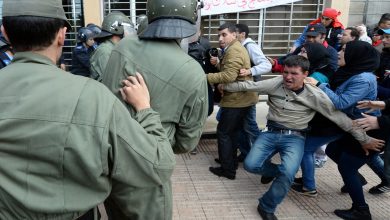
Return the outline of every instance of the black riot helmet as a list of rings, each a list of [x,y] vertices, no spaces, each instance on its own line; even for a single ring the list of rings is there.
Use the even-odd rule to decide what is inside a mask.
[[[94,35],[93,31],[87,28],[87,27],[83,27],[79,29],[77,36],[78,41],[85,43],[88,39],[93,38],[94,38],[95,35]]]
[[[86,27],[91,30],[94,34],[96,36],[100,34],[102,30],[101,29],[100,27],[95,24],[91,23],[89,23]]]

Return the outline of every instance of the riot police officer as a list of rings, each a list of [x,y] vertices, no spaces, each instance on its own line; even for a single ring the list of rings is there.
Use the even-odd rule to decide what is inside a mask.
[[[175,153],[186,153],[195,148],[199,141],[207,115],[208,105],[207,85],[206,76],[200,64],[180,48],[180,39],[194,35],[197,31],[195,24],[197,18],[198,6],[197,0],[147,0],[147,14],[149,25],[139,34],[139,38],[131,37],[122,39],[112,52],[104,73],[102,82],[116,94],[120,86],[120,81],[123,76],[130,75],[137,70],[143,75],[149,88],[151,99],[151,106],[160,113],[163,125]],[[159,213],[155,212],[141,213],[140,219],[172,219],[172,188],[170,182],[158,187],[153,187],[144,192],[143,199],[138,203],[142,207],[160,207],[166,211]],[[128,106],[129,113],[134,114],[134,110]],[[160,199],[150,200],[151,196],[156,196]]]
[[[169,182],[175,163],[175,158],[158,114],[150,108],[148,91],[143,80],[139,76],[129,79],[132,83],[126,81],[126,86],[121,88],[127,101],[133,105],[137,113],[132,118],[121,102],[102,84],[88,78],[68,74],[55,65],[61,54],[67,30],[71,28],[68,22],[60,0],[4,0],[2,5],[3,29],[16,52],[12,64],[1,71],[0,90],[0,132],[0,174],[1,178],[0,197],[0,219],[27,219],[31,220],[54,219],[76,219],[108,197],[118,206],[124,215],[123,219],[164,219],[162,218],[141,218],[149,213],[162,213],[166,211],[160,206],[150,206],[144,210],[144,192],[149,192],[150,188],[157,188]],[[147,197],[161,203],[157,195]]]
[[[90,75],[90,58],[92,53],[95,49],[95,43],[94,38],[95,36],[93,31],[86,27],[83,27],[79,29],[77,36],[78,42],[73,50],[72,55],[72,60],[71,73],[82,76],[89,77]]]
[[[136,35],[135,27],[128,17],[121,12],[115,11],[107,15],[104,19],[102,25],[102,30],[100,34],[95,37],[95,41],[101,42],[98,47],[91,56],[90,61],[91,67],[90,65],[91,78],[100,81],[102,80],[102,75],[104,71],[108,61],[111,52],[116,44],[125,36]]]
[[[6,40],[1,32],[0,33],[0,69],[1,69],[10,64],[13,58],[14,53],[10,44],[7,39]]]

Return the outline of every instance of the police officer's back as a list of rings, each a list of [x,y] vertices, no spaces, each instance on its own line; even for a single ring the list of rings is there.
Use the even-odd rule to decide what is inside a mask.
[[[143,196],[143,192],[152,187],[158,187],[169,181],[175,162],[170,144],[161,125],[158,114],[146,106],[134,105],[136,113],[133,119],[120,101],[103,85],[91,79],[66,73],[55,65],[60,55],[64,43],[66,28],[70,29],[60,0],[3,0],[3,24],[6,33],[12,43],[16,53],[11,65],[1,71],[0,90],[0,177],[1,181],[0,194],[0,219],[75,219],[109,197],[119,206],[126,219],[138,219],[147,212],[162,213],[166,211],[155,207],[145,210],[139,208],[139,201]],[[12,29],[15,25],[20,28]]]
[[[145,29],[141,31],[138,38],[123,38],[112,52],[104,73],[102,82],[114,93],[121,87],[120,79],[137,71],[143,75],[150,91],[152,108],[159,112],[164,127],[175,153],[183,153],[188,152],[195,148],[199,141],[207,115],[208,100],[207,95],[207,82],[204,72],[199,64],[180,48],[180,39],[194,35],[197,31],[194,24],[197,17],[197,0],[148,0],[147,9],[149,23]],[[146,209],[150,206],[161,206],[166,205],[170,207],[167,211],[165,219],[172,219],[172,209],[171,185],[167,183],[158,188],[154,187],[145,193],[145,199],[139,204]],[[144,219],[157,219],[154,212],[150,212]],[[153,201],[147,198],[152,195],[160,195],[160,199]]]
[[[131,35],[136,35],[136,32],[134,28],[134,25],[127,16],[121,12],[115,11],[108,14],[104,19],[102,24],[102,28],[101,33],[94,37],[99,44],[98,48],[94,51],[90,59],[90,65],[91,78],[96,80],[101,81],[106,66],[112,50],[115,46],[123,37]]]

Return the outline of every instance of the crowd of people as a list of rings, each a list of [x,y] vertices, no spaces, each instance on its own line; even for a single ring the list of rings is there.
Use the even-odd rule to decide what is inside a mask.
[[[201,137],[206,118],[212,114],[215,103],[219,105],[217,130],[218,166],[209,167],[211,174],[235,181],[239,162],[243,162],[245,171],[260,175],[262,184],[272,183],[258,201],[257,210],[263,220],[276,220],[275,211],[291,189],[305,196],[318,196],[315,181],[315,168],[324,166],[327,156],[336,163],[344,184],[340,192],[348,193],[352,201],[351,209],[333,211],[339,218],[353,220],[368,220],[372,217],[361,187],[368,182],[358,171],[365,163],[381,178],[381,183],[368,191],[372,194],[390,193],[390,120],[388,115],[390,102],[390,14],[383,14],[376,27],[369,31],[363,24],[345,28],[338,18],[341,12],[326,7],[319,18],[309,23],[286,55],[278,58],[266,57],[257,43],[250,38],[250,28],[245,24],[224,23],[218,29],[219,48],[212,48],[207,38],[201,36],[199,24],[201,0],[164,1],[163,7],[155,7],[163,0],[148,0],[147,15],[139,16],[135,25],[124,13],[114,11],[105,16],[101,26],[90,24],[78,30],[69,73],[65,71],[62,49],[66,34],[71,28],[60,0],[3,0],[0,43],[0,103],[0,155],[0,173],[2,181],[0,189],[0,219],[95,219],[98,205],[103,205],[110,219],[172,219],[172,190],[171,177],[175,164],[175,154],[194,153]],[[267,127],[260,131],[256,121],[256,105],[259,93],[268,95]],[[262,75],[273,71],[281,74],[271,79],[263,80]],[[275,163],[272,159],[275,154],[280,154],[280,163]],[[303,177],[296,176],[300,167]],[[28,14],[20,5],[29,9]]]

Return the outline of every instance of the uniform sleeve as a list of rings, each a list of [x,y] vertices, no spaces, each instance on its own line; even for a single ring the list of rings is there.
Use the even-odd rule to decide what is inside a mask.
[[[162,127],[159,116],[156,112],[151,109],[146,109],[137,113],[133,120],[123,105],[116,99],[111,118],[108,123],[107,130],[109,138],[108,142],[111,147],[107,154],[112,182],[112,191],[110,197],[124,214],[128,217],[142,216],[149,211],[141,208],[146,206],[137,205],[146,198],[153,201],[158,201],[165,197],[169,197],[162,188],[165,183],[169,182],[175,165],[175,159],[168,139]],[[149,210],[150,212],[163,213],[163,210]]]
[[[240,69],[244,67],[244,62],[242,58],[242,56],[238,55],[239,51],[232,47],[227,50],[231,50],[233,51],[226,52],[222,62],[224,62],[224,64],[223,71],[216,73],[210,73],[207,75],[207,79],[210,84],[221,83],[228,83],[233,82],[237,79]]]
[[[308,100],[300,100],[305,103],[312,108],[339,126],[340,128],[349,133],[357,140],[362,144],[368,143],[370,141],[370,137],[361,129],[357,127],[353,126],[353,122],[347,115],[340,111],[336,109],[332,102],[326,94],[318,89],[310,85],[306,84],[305,88],[310,89],[313,93],[315,98],[311,100],[313,102],[308,104]]]
[[[93,55],[90,60],[91,62],[90,70],[91,72],[91,78],[96,79],[94,80],[102,81],[102,76],[104,72],[106,66],[110,56],[109,57],[110,53],[106,53],[102,52],[103,53],[96,53],[100,50],[97,50]]]
[[[180,120],[176,128],[175,137],[175,142],[173,146],[174,153],[185,153],[190,151],[194,149],[198,143],[202,133],[205,121],[206,121],[208,110],[208,91],[206,78],[204,78],[193,92],[186,102],[180,117]]]
[[[254,65],[250,70],[251,70],[252,76],[256,76],[271,72],[272,66],[268,59],[265,56],[261,50],[259,45],[258,45],[254,43],[248,43],[247,45],[246,43],[246,48],[248,51],[251,60]]]

